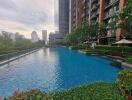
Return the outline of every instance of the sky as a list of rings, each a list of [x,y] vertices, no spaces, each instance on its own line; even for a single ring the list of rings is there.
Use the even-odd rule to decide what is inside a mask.
[[[38,34],[40,38],[41,36],[41,30],[48,30],[48,32],[53,31],[57,29],[55,26],[54,22],[54,15],[57,15],[54,12],[54,0],[0,0],[0,31],[4,31],[13,32],[19,32],[19,33],[24,35],[25,37],[30,38],[31,32],[35,30]]]

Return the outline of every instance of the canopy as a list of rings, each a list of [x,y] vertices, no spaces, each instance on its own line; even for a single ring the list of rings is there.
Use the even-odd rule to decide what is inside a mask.
[[[132,44],[132,41],[126,40],[127,39],[123,39],[119,41],[114,44]]]

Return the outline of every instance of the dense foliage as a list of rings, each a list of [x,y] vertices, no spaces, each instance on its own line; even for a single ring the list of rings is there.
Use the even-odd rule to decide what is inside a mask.
[[[78,87],[68,90],[59,92],[49,93],[49,94],[42,92],[39,90],[32,90],[28,92],[23,93],[19,92],[18,91],[14,92],[13,96],[10,97],[5,99],[6,100],[125,100],[124,96],[122,95],[118,89],[116,84],[104,83],[94,83],[96,84],[86,85],[85,85]]]
[[[101,26],[99,23],[95,22],[93,22],[90,24],[86,22],[84,23],[77,28],[73,28],[71,33],[66,36],[64,40],[65,43],[70,45],[73,44],[71,45],[75,44],[79,44],[83,43],[87,41],[90,41],[96,38],[97,38],[98,34],[99,35],[101,36],[105,34],[105,29],[104,25],[101,24]]]
[[[132,56],[128,56],[126,60],[128,63],[132,64]]]
[[[124,37],[132,38],[132,0],[127,0],[127,2],[124,8],[120,11],[119,10],[119,14],[118,12],[116,16],[115,15],[116,20],[115,20],[117,24],[116,26],[119,28],[120,28],[124,31],[123,34]]]
[[[125,100],[124,98],[118,90],[117,86],[115,84],[103,83],[95,83],[97,84],[86,85],[72,89],[66,91],[55,93],[53,97],[53,100]]]
[[[76,50],[80,50],[86,53],[87,54],[95,54],[108,55],[112,57],[113,55],[113,57],[117,57],[117,59],[120,59],[130,64],[132,64],[132,54],[131,50],[132,52],[132,47],[122,46],[115,46],[103,45],[99,45],[95,47],[95,49],[90,48],[88,45],[83,45],[85,44],[81,45],[77,45],[69,46],[70,49]],[[116,65],[120,65],[121,64],[116,62],[112,63],[112,64]]]
[[[118,76],[117,82],[120,89],[124,90],[126,92],[130,93],[132,96],[132,70],[126,70],[128,71],[125,70],[121,72],[120,72]]]
[[[33,43],[28,39],[24,38],[20,35],[17,35],[17,38],[15,40],[11,39],[11,34],[10,34],[6,32],[2,32],[4,33],[0,34],[0,54],[3,54],[12,52],[22,50],[33,48],[40,47],[41,45],[41,43]]]
[[[32,90],[27,92],[22,93],[24,92],[15,91],[12,97],[6,98],[3,100],[53,100],[49,95],[45,93],[40,91],[41,90]]]
[[[77,50],[84,49],[86,51],[90,51],[90,50],[94,52],[95,51],[99,52],[100,51],[105,51],[107,53],[118,53],[116,55],[120,54],[120,52],[121,54],[123,50],[125,56],[130,55],[132,55],[132,51],[131,53],[132,49],[132,47],[129,47],[125,46],[127,47],[121,46],[116,46],[102,45],[98,45],[94,48],[96,49],[92,49],[88,47],[90,46],[80,45],[73,45],[75,46],[70,46],[71,49],[79,49]]]
[[[127,99],[128,100],[132,100],[132,70],[125,70],[121,72],[120,72],[118,76],[117,83],[119,88],[122,93]]]

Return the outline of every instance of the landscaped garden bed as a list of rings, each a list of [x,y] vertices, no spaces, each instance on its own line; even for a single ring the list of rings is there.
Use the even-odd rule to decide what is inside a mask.
[[[132,64],[132,56],[128,56],[126,60],[126,62],[127,62],[131,64]]]
[[[81,86],[76,88],[71,89],[66,91],[55,93],[53,96],[53,100],[125,100],[124,96],[121,94],[116,85],[117,84],[103,83],[96,83],[94,84]]]
[[[123,94],[124,95],[125,95],[128,100],[132,100],[132,70],[126,70],[128,71],[125,70],[121,72],[120,72],[118,76],[117,83],[120,90]]]
[[[131,50],[132,52],[132,47],[128,47],[118,46],[120,47],[116,46],[112,46],[104,45],[99,45],[94,48],[96,49],[93,49],[87,46],[79,45],[80,46],[77,45],[75,46],[70,46],[71,49],[76,50],[80,50],[86,53],[87,54],[95,54],[104,55],[109,57],[113,59],[117,59],[122,60],[122,61],[127,63],[132,64],[132,53]]]

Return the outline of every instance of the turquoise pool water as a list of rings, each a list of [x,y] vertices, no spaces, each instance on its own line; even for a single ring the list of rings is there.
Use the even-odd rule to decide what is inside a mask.
[[[44,48],[34,53],[12,62],[9,65],[1,66],[4,67],[0,69],[0,96],[7,96],[11,95],[14,91],[18,89],[22,91],[39,88],[40,89],[47,92],[49,91],[53,91],[66,89],[80,85],[85,84],[89,84],[95,82],[101,81],[106,82],[114,82],[117,76],[117,73],[122,69],[115,68],[110,65],[111,61],[100,57],[96,56],[85,55],[73,50],[70,50],[66,48]]]

